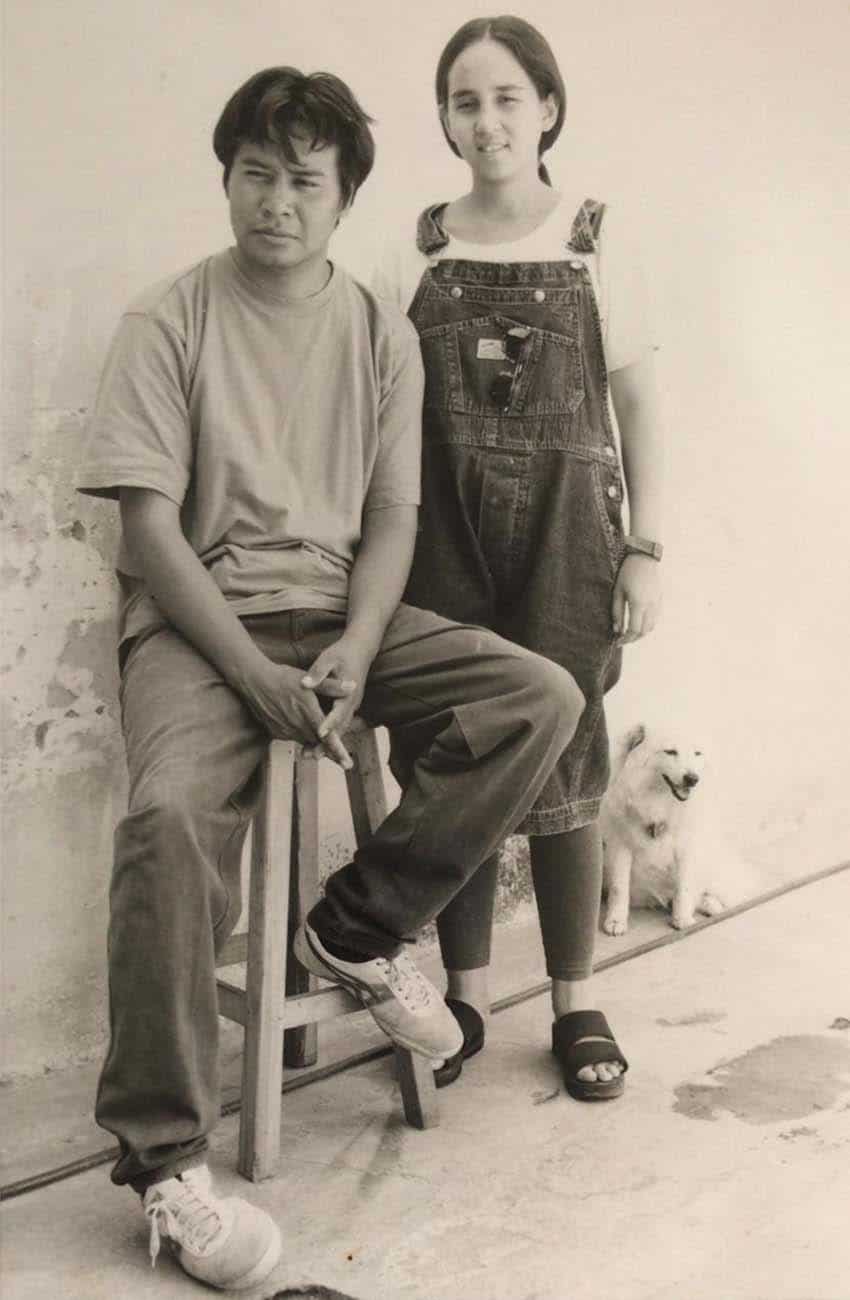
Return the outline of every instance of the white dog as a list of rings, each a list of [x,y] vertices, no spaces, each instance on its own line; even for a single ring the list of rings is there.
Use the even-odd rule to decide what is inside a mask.
[[[749,869],[722,843],[710,824],[700,786],[704,764],[702,751],[684,746],[676,737],[638,725],[625,735],[612,764],[612,780],[601,809],[601,826],[604,845],[604,891],[608,898],[602,928],[610,935],[626,933],[630,906],[671,908],[673,926],[680,930],[693,923],[696,911],[713,916],[745,898],[750,890]]]

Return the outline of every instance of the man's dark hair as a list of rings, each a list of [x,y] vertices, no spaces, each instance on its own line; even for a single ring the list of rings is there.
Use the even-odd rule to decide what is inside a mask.
[[[292,136],[306,138],[312,148],[334,144],[338,149],[339,179],[345,206],[352,202],[359,187],[370,173],[374,160],[374,141],[368,125],[372,120],[363,110],[346,84],[331,73],[318,72],[307,75],[292,67],[270,67],[253,75],[229,98],[213,132],[213,150],[224,167],[224,184],[226,189],[235,155],[244,142],[277,146],[291,165],[299,162]]]

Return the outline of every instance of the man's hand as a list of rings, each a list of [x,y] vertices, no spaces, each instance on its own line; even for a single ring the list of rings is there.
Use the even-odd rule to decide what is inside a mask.
[[[221,674],[230,687],[242,697],[255,716],[274,737],[299,741],[312,747],[320,746],[328,756],[348,770],[353,763],[337,734],[318,737],[325,715],[316,693],[301,685],[302,671],[273,663],[256,645],[185,538],[181,528],[179,506],[153,489],[121,488],[121,509],[124,538],[164,616]],[[333,682],[324,693],[335,694]]]
[[[325,743],[329,743],[331,737],[344,735],[356,713],[362,700],[368,672],[375,654],[371,646],[351,633],[344,633],[337,641],[320,653],[306,674],[300,678],[301,685],[319,695],[332,697],[334,704],[319,726],[318,735]]]
[[[267,661],[261,672],[253,674],[244,691],[245,698],[255,715],[275,738],[295,740],[312,748],[320,747],[326,755],[347,771],[354,765],[336,729],[327,727],[325,714],[316,691],[305,685],[306,680],[299,669]],[[325,695],[344,697],[347,693],[332,678],[321,692]]]
[[[658,562],[650,557],[630,553],[625,556],[620,567],[615,584],[612,603],[612,615],[613,629],[618,638],[618,644],[623,645],[633,642],[651,632],[657,621],[660,612],[661,596],[661,586]]]

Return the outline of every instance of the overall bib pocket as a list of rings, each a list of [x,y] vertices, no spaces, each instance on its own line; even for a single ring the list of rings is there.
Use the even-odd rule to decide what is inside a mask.
[[[484,315],[419,329],[426,378],[425,407],[475,416],[543,416],[575,413],[585,398],[579,314],[572,305],[561,313],[562,332],[541,328],[509,315]]]

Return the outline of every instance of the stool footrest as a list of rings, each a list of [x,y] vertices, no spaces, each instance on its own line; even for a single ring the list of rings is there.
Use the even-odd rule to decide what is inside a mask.
[[[306,993],[288,997],[284,1002],[281,1015],[275,1018],[275,1023],[285,1029],[318,1023],[363,1010],[362,1004],[351,994],[340,988],[324,988]],[[220,978],[217,982],[220,1015],[245,1026],[247,1018],[247,1006],[245,990]]]

